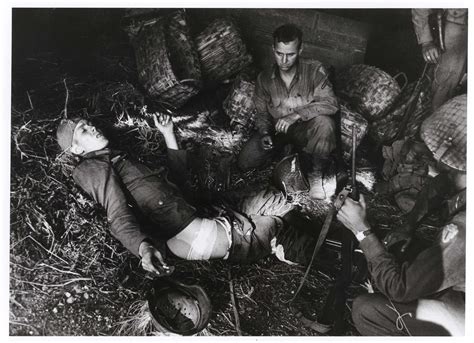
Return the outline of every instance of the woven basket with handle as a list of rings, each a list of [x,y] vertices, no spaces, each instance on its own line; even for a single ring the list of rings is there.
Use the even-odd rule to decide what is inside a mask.
[[[361,64],[356,64],[342,70],[337,73],[335,83],[335,90],[337,95],[348,102],[355,111],[363,115],[369,122],[382,117],[392,106],[402,91],[396,80],[387,73],[380,69],[372,66]]]
[[[213,22],[198,35],[195,40],[200,59],[204,77],[210,80],[225,80],[238,72],[252,62],[252,57],[248,54],[247,49],[237,28],[229,19],[218,19]]]
[[[419,129],[423,120],[431,113],[431,104],[432,100],[431,85],[431,81],[427,78],[422,80],[421,89],[416,102],[415,108],[408,119],[407,126],[401,129],[401,124],[407,108],[409,104],[409,100],[415,87],[416,82],[408,84],[404,89],[391,110],[384,117],[379,120],[372,122],[370,126],[370,134],[377,142],[388,143],[394,139],[400,133],[401,137],[410,138],[414,138],[418,137]]]
[[[352,111],[343,105],[342,104],[340,109],[341,117],[341,140],[342,148],[345,153],[351,153],[352,145],[352,128],[355,124],[356,128],[356,147],[358,146],[366,134],[368,130],[368,123],[366,119],[362,117],[359,113]]]
[[[145,23],[137,34],[131,41],[134,46],[139,79],[148,94],[158,100],[163,102],[172,107],[177,108],[185,104],[190,98],[198,93],[201,87],[201,74],[199,61],[193,42],[190,38],[183,11],[179,11],[167,19],[161,18]]]
[[[255,91],[255,84],[253,81],[242,79],[244,78],[239,77],[234,82],[230,91],[223,104],[223,108],[225,112],[231,120],[230,124],[232,128],[240,127],[243,129],[249,129],[253,126],[255,118],[256,110],[253,98]]]

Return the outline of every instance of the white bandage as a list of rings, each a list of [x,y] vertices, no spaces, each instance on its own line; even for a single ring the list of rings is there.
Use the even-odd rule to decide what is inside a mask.
[[[229,257],[230,252],[230,248],[232,244],[232,229],[231,225],[227,219],[223,217],[218,217],[214,219],[216,220],[215,221],[225,230],[228,241],[228,247],[226,255],[222,258],[225,260]]]
[[[194,237],[195,237],[192,242],[186,260],[209,260],[214,248],[217,239],[218,229],[216,221],[203,218],[200,223],[200,227]]]

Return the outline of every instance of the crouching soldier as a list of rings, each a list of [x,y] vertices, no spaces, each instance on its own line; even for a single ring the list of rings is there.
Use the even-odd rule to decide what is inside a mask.
[[[303,50],[302,31],[293,24],[286,24],[276,29],[273,34],[273,52],[275,63],[273,67],[259,74],[257,79],[254,100],[257,111],[256,120],[257,133],[253,135],[243,148],[239,156],[239,167],[243,170],[259,167],[271,158],[277,150],[287,143],[293,144],[311,157],[312,161],[312,170],[308,176],[310,184],[310,197],[316,200],[328,199],[332,194],[326,194],[323,183],[323,170],[336,146],[335,123],[332,117],[339,109],[338,103],[327,74],[321,62],[308,63],[300,61],[299,57]]]
[[[465,206],[449,206],[450,217],[442,228],[438,238],[432,246],[422,251],[412,260],[401,263],[397,262],[392,254],[388,253],[383,245],[371,231],[366,216],[366,205],[362,196],[359,203],[348,198],[336,217],[356,236],[367,259],[369,270],[376,287],[381,293],[362,295],[354,300],[352,312],[353,320],[359,332],[364,335],[464,335],[465,319],[465,238],[466,215]],[[422,138],[441,167],[449,170],[448,186],[456,191],[453,200],[466,190],[466,96],[459,96],[441,107],[423,123],[421,130]]]
[[[249,216],[222,206],[219,217],[207,218],[198,217],[195,208],[185,200],[177,186],[168,180],[166,171],[162,168],[156,171],[130,159],[122,152],[109,149],[109,141],[99,130],[85,119],[63,119],[57,130],[58,142],[63,151],[68,151],[81,157],[81,161],[73,171],[73,178],[78,185],[105,208],[110,225],[111,233],[133,254],[140,257],[143,269],[157,274],[170,273],[170,268],[164,260],[165,250],[182,259],[193,260],[226,259],[230,261],[248,263],[270,254],[277,247],[276,236],[287,226],[284,214],[291,211],[292,205],[280,204],[285,210],[280,212],[281,216],[253,214]],[[186,151],[179,150],[170,117],[166,115],[155,116],[154,121],[156,126],[163,135],[167,147],[171,176],[183,175],[186,171]],[[273,202],[283,201],[284,197],[278,198],[278,194],[266,194]],[[142,217],[146,218],[147,225],[142,225]],[[130,208],[129,203],[136,208]]]

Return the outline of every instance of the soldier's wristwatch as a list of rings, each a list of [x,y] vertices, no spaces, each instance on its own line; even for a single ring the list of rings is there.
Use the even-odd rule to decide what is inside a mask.
[[[372,233],[372,232],[369,228],[368,230],[360,231],[356,234],[356,237],[359,242],[363,240],[366,237]]]

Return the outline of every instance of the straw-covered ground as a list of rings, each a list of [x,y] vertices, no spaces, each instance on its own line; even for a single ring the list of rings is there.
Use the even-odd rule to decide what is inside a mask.
[[[137,84],[133,56],[125,46],[110,48],[102,46],[99,52],[77,57],[59,58],[55,52],[42,52],[14,62],[12,78],[11,147],[10,304],[10,335],[144,335],[154,333],[143,304],[152,279],[140,267],[139,260],[126,251],[108,232],[105,212],[75,185],[70,175],[72,161],[61,154],[55,139],[55,131],[61,117],[78,115],[89,118],[105,131],[112,140],[112,144],[151,166],[161,165],[164,160],[164,146],[157,132],[146,124],[139,113],[160,109],[158,105],[145,97]],[[243,335],[318,335],[302,324],[288,305],[305,271],[304,267],[287,265],[270,256],[252,265],[238,266],[219,261],[205,262],[170,261],[176,268],[175,277],[181,281],[200,284],[212,299],[213,311],[209,327],[202,333],[209,335],[237,335],[235,308]],[[225,85],[208,92],[179,112],[177,116],[199,118],[196,131],[185,131],[185,125],[175,124],[183,145],[193,148],[198,144],[213,145],[226,154],[245,137],[232,136],[224,126],[228,122],[219,106],[229,87]],[[308,318],[316,318],[336,275],[340,261],[337,254],[315,263],[296,304]],[[388,229],[401,223],[400,211],[388,199],[365,190],[369,199],[369,219],[379,228]],[[263,187],[269,181],[269,169],[242,174],[233,169],[230,179],[230,189],[246,186]],[[350,322],[350,306],[353,295],[366,291],[360,284],[354,283],[351,288],[347,309],[347,335],[358,335]],[[201,186],[215,183],[210,172],[196,177]],[[307,211],[313,206],[322,215],[328,206],[301,201]],[[231,287],[236,299],[235,307],[231,300]],[[425,230],[428,234],[436,230],[426,225]]]

